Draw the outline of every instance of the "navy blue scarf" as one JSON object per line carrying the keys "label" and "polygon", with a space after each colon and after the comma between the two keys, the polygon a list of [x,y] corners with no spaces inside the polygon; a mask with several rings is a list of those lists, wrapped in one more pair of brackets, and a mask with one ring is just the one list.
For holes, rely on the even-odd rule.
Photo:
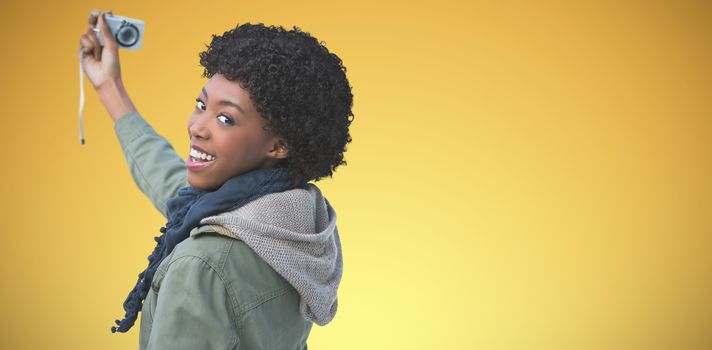
{"label": "navy blue scarf", "polygon": [[162,235],[154,238],[158,243],[156,247],[148,258],[149,264],[145,271],[139,274],[137,284],[129,294],[123,306],[126,311],[124,319],[115,321],[118,327],[112,326],[111,332],[126,332],[133,326],[151,285],[152,278],[157,268],[165,257],[169,255],[176,245],[188,237],[191,230],[199,225],[200,220],[206,217],[233,210],[251,201],[269,193],[285,191],[296,187],[305,188],[306,182],[294,183],[286,168],[262,168],[238,175],[228,180],[218,189],[214,191],[207,191],[195,188],[189,185],[178,190],[177,195],[167,201],[167,213],[168,221],[165,227],[160,228]]}

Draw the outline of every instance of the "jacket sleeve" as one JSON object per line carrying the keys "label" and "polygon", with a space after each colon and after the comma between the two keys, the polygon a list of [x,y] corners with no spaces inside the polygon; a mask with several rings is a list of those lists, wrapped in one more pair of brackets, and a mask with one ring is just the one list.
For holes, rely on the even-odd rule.
{"label": "jacket sleeve", "polygon": [[158,294],[148,346],[148,350],[215,349],[238,349],[239,344],[229,296],[222,280],[215,270],[202,259],[194,256],[185,256],[172,261],[161,283]]}
{"label": "jacket sleeve", "polygon": [[138,186],[163,216],[167,217],[166,201],[177,194],[179,189],[188,185],[187,178],[187,169],[184,161],[165,138],[161,136],[144,120],[140,114],[136,111],[121,117],[114,123],[114,129],[127,162],[132,177]]}

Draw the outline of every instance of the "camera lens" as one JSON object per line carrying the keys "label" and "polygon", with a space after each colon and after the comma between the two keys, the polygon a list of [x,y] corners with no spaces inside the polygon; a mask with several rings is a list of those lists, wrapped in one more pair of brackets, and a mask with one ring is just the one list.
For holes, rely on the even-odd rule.
{"label": "camera lens", "polygon": [[138,41],[139,37],[139,32],[137,28],[132,24],[124,21],[119,28],[116,33],[115,37],[118,44],[125,47],[129,47],[133,45]]}

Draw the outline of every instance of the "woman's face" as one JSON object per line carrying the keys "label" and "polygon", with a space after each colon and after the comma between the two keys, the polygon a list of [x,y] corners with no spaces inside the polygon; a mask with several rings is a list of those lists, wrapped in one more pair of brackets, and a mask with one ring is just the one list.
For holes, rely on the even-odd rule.
{"label": "woman's face", "polygon": [[[188,181],[193,187],[205,190],[215,190],[232,177],[255,169],[273,166],[287,156],[287,150],[282,138],[263,130],[266,120],[262,118],[253,105],[248,91],[240,87],[238,83],[228,80],[221,74],[215,74],[201,91],[196,101],[195,108],[188,121],[188,131],[192,149],[185,162],[188,167]],[[197,159],[193,157],[194,149],[207,154],[209,160]]]}

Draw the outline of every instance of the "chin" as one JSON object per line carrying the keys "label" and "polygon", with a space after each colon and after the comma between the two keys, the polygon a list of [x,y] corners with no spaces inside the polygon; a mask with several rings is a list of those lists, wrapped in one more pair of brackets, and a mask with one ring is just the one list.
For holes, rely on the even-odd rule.
{"label": "chin", "polygon": [[200,181],[189,175],[188,178],[188,182],[192,187],[203,190],[210,191],[216,189],[220,186],[215,186],[208,184],[202,181]]}

